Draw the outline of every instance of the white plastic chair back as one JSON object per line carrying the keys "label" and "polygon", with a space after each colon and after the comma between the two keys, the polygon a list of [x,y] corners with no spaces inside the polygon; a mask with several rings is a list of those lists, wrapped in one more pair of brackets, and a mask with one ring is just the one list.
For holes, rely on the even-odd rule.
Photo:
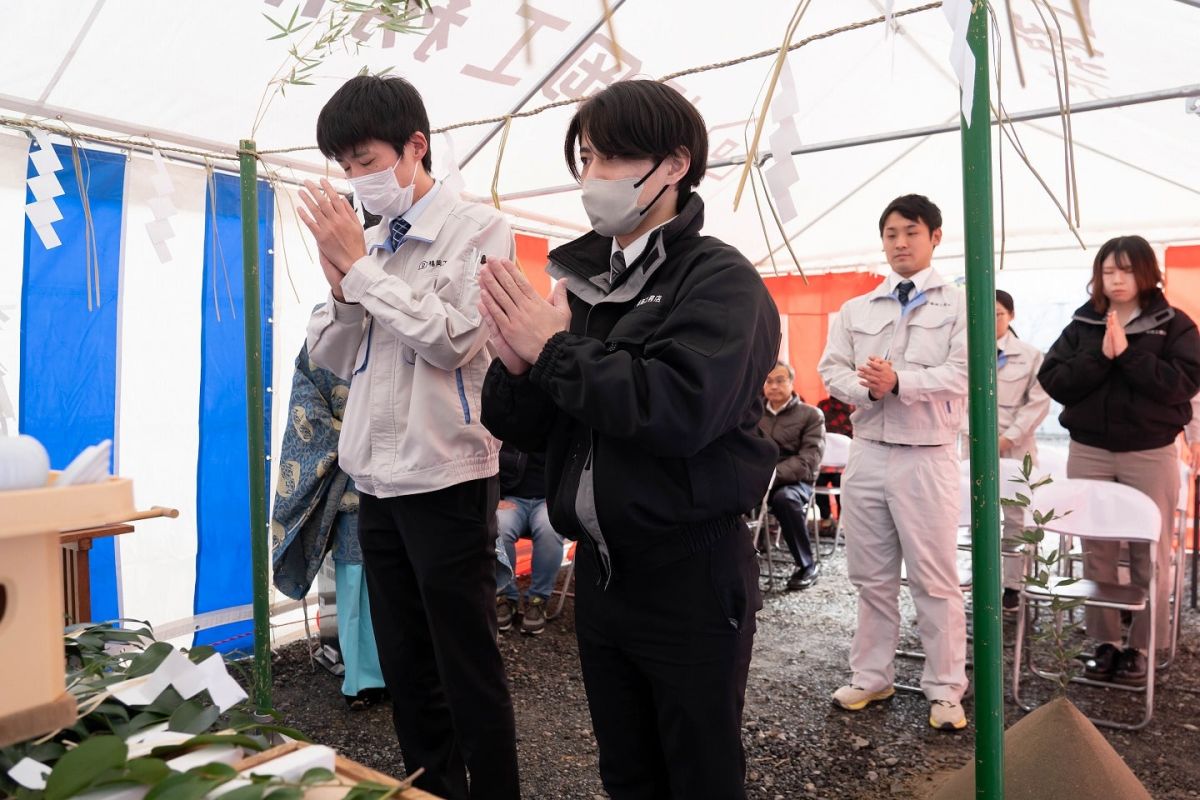
{"label": "white plastic chair back", "polygon": [[[1161,529],[1161,512],[1151,498],[1133,487],[1109,481],[1078,479],[1057,479],[1052,483],[1040,488],[1034,494],[1032,508],[1026,512],[1026,525],[1032,525],[1032,509],[1046,514],[1052,510],[1059,514],[1070,513],[1047,524],[1044,528],[1049,532],[1094,539],[1125,540],[1157,543]],[[1150,548],[1152,558],[1156,549]]]}
{"label": "white plastic chair back", "polygon": [[825,439],[825,446],[820,465],[824,468],[843,468],[847,465],[851,442],[851,438],[842,434],[827,432]]}

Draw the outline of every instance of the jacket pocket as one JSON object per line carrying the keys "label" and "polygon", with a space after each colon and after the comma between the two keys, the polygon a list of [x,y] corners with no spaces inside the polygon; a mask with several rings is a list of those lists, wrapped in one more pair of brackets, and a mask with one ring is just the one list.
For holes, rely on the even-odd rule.
{"label": "jacket pocket", "polygon": [[849,328],[853,335],[853,360],[856,365],[864,364],[871,356],[884,357],[888,355],[893,333],[894,319],[881,313],[867,314],[866,319],[850,321]]}
{"label": "jacket pocket", "polygon": [[1019,373],[1012,373],[1006,374],[1006,371],[1002,370],[997,373],[997,402],[999,407],[1015,408],[1024,404],[1027,381],[1027,376]]}
{"label": "jacket pocket", "polygon": [[950,351],[953,316],[948,314],[915,314],[908,322],[908,336],[904,356],[907,363],[930,367],[939,366],[947,361]]}
{"label": "jacket pocket", "polygon": [[605,338],[606,351],[611,352],[621,349],[633,352],[638,355],[642,354],[646,341],[654,335],[665,319],[667,313],[657,306],[648,310],[636,309],[619,319]]}

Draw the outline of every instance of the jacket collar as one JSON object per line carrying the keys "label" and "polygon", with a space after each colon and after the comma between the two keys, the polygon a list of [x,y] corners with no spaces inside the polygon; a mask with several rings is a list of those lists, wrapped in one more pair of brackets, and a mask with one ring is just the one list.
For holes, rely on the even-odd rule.
{"label": "jacket collar", "polygon": [[570,292],[591,305],[601,302],[621,303],[630,300],[639,293],[651,275],[666,261],[667,250],[683,239],[698,235],[704,223],[703,202],[699,195],[693,192],[675,218],[652,233],[644,251],[621,275],[615,285],[609,283],[609,270],[613,239],[592,231],[551,251],[547,271],[554,279],[567,279]]}
{"label": "jacket collar", "polygon": [[[434,193],[427,205],[423,207],[405,238],[418,240],[428,244],[434,241],[441,230],[459,199],[458,193],[449,189],[441,182],[436,182],[430,191]],[[391,220],[384,220],[367,230],[365,237],[369,252],[380,247],[390,251],[390,228]]]}
{"label": "jacket collar", "polygon": [[[946,281],[935,268],[930,267],[928,271],[928,275],[924,286],[918,294],[924,294],[932,290],[946,285]],[[891,286],[891,281],[885,279],[867,295],[871,301],[883,298],[894,298],[894,290]]]}
{"label": "jacket collar", "polygon": [[[1160,289],[1155,289],[1151,295],[1148,303],[1141,311],[1139,315],[1130,322],[1125,329],[1126,334],[1134,334],[1143,333],[1158,327],[1170,321],[1175,315],[1175,310],[1168,304],[1164,295]],[[1072,319],[1082,323],[1102,326],[1106,324],[1106,314],[1096,311],[1090,300],[1076,310]]]}

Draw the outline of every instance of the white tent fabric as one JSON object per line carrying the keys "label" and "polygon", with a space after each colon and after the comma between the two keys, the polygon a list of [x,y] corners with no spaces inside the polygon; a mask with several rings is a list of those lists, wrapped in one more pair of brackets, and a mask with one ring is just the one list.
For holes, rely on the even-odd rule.
{"label": "white tent fabric", "polygon": [[[260,149],[311,148],[267,157],[266,166],[287,181],[332,173],[313,145],[316,115],[336,87],[363,68],[406,76],[423,92],[434,128],[500,116],[591,93],[619,78],[660,76],[777,47],[795,4],[780,0],[740,5],[712,0],[611,0],[620,64],[597,0],[435,0],[423,32],[400,36],[373,29],[360,52],[334,51],[312,72],[312,86],[290,86],[277,97],[269,85],[289,62],[286,40],[267,41],[278,30],[266,19],[316,19],[333,6],[323,0],[89,0],[55,4],[17,0],[5,4],[0,36],[0,116],[187,149],[232,153],[240,139],[253,138]],[[1051,0],[1063,29],[1072,104],[1114,103],[1165,93],[1171,98],[1078,113],[1072,118],[1084,253],[1046,193],[1006,144],[1003,165],[1006,264],[996,284],[1018,295],[1018,328],[1035,344],[1047,346],[1079,299],[1093,249],[1111,235],[1140,232],[1157,244],[1200,240],[1200,117],[1186,112],[1184,95],[1200,95],[1200,7],[1180,0],[1082,2],[1097,55],[1087,56],[1069,0]],[[895,32],[879,24],[812,42],[788,57],[800,109],[795,122],[807,152],[795,158],[799,179],[790,194],[799,216],[786,227],[805,270],[880,268],[877,214],[892,196],[916,191],[933,197],[946,215],[938,266],[952,275],[963,272],[961,156],[957,131],[959,96],[949,59],[951,32],[940,9],[899,16]],[[197,370],[193,355],[199,350],[206,176],[191,157],[165,148],[175,189],[171,263],[161,264],[146,233],[154,162],[134,154],[126,177],[117,453],[120,472],[136,476],[140,502],[194,508]],[[772,222],[765,239],[749,188],[735,214],[733,196],[770,57],[674,80],[706,117],[713,166],[700,190],[707,203],[707,231],[737,245],[768,275],[794,269]],[[572,105],[513,120],[499,171],[498,190],[516,225],[561,239],[588,227],[560,151]],[[186,514],[178,520],[148,522],[118,543],[121,583],[122,613],[162,622],[191,615],[196,528]],[[326,291],[294,212],[295,190],[280,184],[276,194],[273,387],[286,393],[308,313]],[[0,314],[0,378],[17,401],[28,141],[24,134],[0,128]],[[1010,0],[1027,87],[1020,88],[1003,3],[996,3],[1002,84],[998,93],[1010,114],[1057,108],[1058,96],[1046,34],[1032,3]],[[488,197],[501,148],[495,122],[433,136],[436,173],[444,177],[459,160],[467,192]],[[1063,204],[1065,176],[1061,120],[1051,117],[1015,125],[1033,163]],[[795,40],[883,14],[882,0],[813,2]],[[830,144],[941,125],[951,132],[824,149]],[[176,409],[152,408],[138,399],[163,386],[180,402]],[[272,430],[276,447],[286,421],[286,403],[274,403]],[[79,235],[80,226],[64,225],[59,235]],[[995,181],[999,232],[1001,180]],[[183,455],[164,456],[163,441]]]}
{"label": "white tent fabric", "polygon": [[[275,30],[263,13],[286,21],[294,5],[303,20],[329,9],[327,3],[225,0],[198,7],[172,2],[94,0],[70,4],[13,3],[0,38],[0,107],[133,133],[149,132],[157,140],[231,147],[252,133],[261,150],[312,144],[316,113],[337,85],[363,67],[405,75],[424,91],[434,127],[503,114],[594,91],[615,78],[653,76],[777,47],[794,4],[776,1],[736,10],[724,2],[612,2],[620,66],[594,0],[551,3],[439,1],[427,17],[428,33],[388,36],[377,30],[358,53],[335,52],[313,72],[313,86],[293,86],[272,100],[256,131],[255,120],[271,79],[288,60],[284,41],[265,41]],[[808,145],[957,122],[958,92],[948,60],[951,32],[940,10],[898,17],[899,32],[888,36],[882,24],[808,44],[788,58],[799,91],[799,133]],[[1084,240],[1093,245],[1115,232],[1147,231],[1159,242],[1192,236],[1200,214],[1198,117],[1186,113],[1183,99],[1080,114],[1073,120]],[[947,221],[944,258],[961,252],[960,159],[956,133],[801,156],[793,199],[801,215],[789,232],[805,229],[793,242],[804,264],[816,268],[878,262],[873,222],[885,201],[903,191],[921,190],[943,205]],[[1072,103],[1109,100],[1200,83],[1194,45],[1200,35],[1200,9],[1179,0],[1084,4],[1097,55],[1088,58],[1068,0],[1055,0],[1069,71]],[[573,195],[544,194],[570,182],[558,147],[572,106],[513,121],[498,185],[514,207],[581,227],[586,221]],[[745,125],[770,65],[768,58],[678,79],[674,84],[696,101],[711,128],[711,156],[719,161],[745,153]],[[1055,107],[1058,101],[1047,37],[1033,3],[1012,3],[1027,88],[1019,87],[1002,3],[997,3],[1004,101],[1010,113]],[[1073,240],[1053,205],[1010,150],[1005,158],[1007,244],[1017,251],[1069,246]],[[702,191],[710,203],[710,231],[733,242],[769,270],[761,227],[748,194],[736,215],[731,210],[736,168],[713,170]],[[1017,126],[1035,165],[1062,199],[1064,179],[1061,125],[1049,119]],[[797,39],[883,14],[879,0],[814,3],[797,31]],[[488,195],[501,137],[495,135],[464,170],[468,191]],[[454,149],[461,159],[498,126],[492,124],[454,130]],[[289,153],[287,160],[317,173],[327,168],[318,152]]]}

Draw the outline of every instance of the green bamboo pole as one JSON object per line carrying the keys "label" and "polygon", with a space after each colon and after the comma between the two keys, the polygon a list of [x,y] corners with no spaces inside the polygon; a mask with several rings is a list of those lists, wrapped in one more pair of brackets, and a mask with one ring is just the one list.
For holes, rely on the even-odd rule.
{"label": "green bamboo pole", "polygon": [[268,581],[268,530],[266,517],[263,360],[260,307],[260,283],[258,253],[257,172],[256,147],[254,140],[242,140],[239,147],[244,291],[243,315],[245,332],[247,443],[249,473],[250,519],[255,647],[253,700],[260,714],[272,708]]}
{"label": "green bamboo pole", "polygon": [[975,59],[973,106],[969,126],[962,119],[961,134],[962,146],[968,316],[969,377],[974,633],[974,669],[976,708],[976,797],[988,800],[1003,800],[1004,742],[1000,520],[996,386],[995,303],[987,23],[987,8],[981,2],[972,10],[967,41]]}

